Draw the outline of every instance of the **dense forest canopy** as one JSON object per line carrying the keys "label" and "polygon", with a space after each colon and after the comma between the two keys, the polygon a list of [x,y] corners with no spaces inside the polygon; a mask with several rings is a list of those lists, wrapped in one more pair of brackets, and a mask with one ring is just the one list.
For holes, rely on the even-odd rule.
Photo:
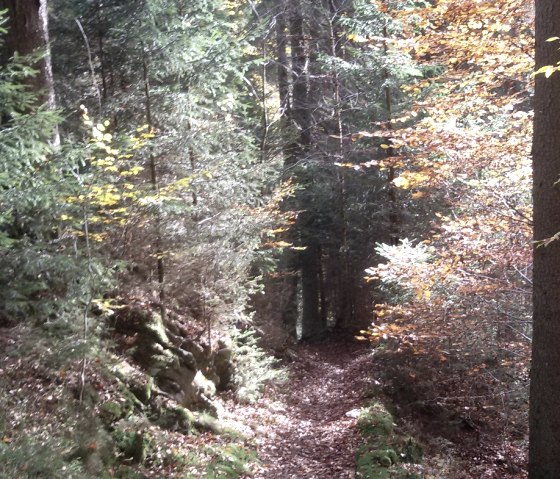
{"label": "dense forest canopy", "polygon": [[[557,178],[556,163],[545,162],[556,127],[550,123],[558,66],[555,25],[546,13],[554,1],[537,0],[537,41],[549,49],[533,65],[535,5],[525,0],[0,0],[0,278],[0,413],[0,477],[289,477],[257,463],[253,450],[268,462],[274,459],[256,439],[216,439],[194,443],[193,431],[225,432],[220,422],[230,408],[259,404],[263,397],[297,398],[274,388],[309,387],[297,373],[308,360],[310,381],[320,382],[320,358],[334,368],[338,355],[374,350],[370,371],[354,357],[345,375],[371,375],[372,391],[364,393],[362,413],[348,416],[368,445],[358,451],[357,477],[526,477],[529,360],[532,337],[533,297],[539,345],[554,349],[549,327],[541,293],[533,295],[533,233],[531,144],[534,94],[539,110],[535,127],[535,172],[545,178]],[[558,233],[551,199],[545,195],[534,203],[546,226],[537,232],[535,283],[549,287]],[[560,397],[556,387],[544,379],[531,401],[553,411],[556,402],[538,402],[541,396]],[[538,455],[534,446],[532,463],[553,461],[556,453]],[[551,431],[534,440],[560,444]],[[537,378],[547,358],[537,360]]]}

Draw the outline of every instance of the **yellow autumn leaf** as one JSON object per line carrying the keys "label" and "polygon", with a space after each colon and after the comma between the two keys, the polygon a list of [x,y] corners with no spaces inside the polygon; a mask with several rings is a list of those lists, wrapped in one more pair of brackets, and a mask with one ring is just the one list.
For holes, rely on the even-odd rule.
{"label": "yellow autumn leaf", "polygon": [[406,178],[402,176],[398,177],[393,180],[393,184],[398,187],[404,189],[408,189],[410,186],[410,181]]}

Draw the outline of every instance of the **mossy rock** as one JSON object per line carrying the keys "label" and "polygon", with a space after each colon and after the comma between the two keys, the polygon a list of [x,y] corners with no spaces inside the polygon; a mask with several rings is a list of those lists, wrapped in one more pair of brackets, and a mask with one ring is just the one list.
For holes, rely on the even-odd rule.
{"label": "mossy rock", "polygon": [[375,403],[364,410],[363,410],[358,419],[358,426],[363,435],[367,437],[389,437],[393,433],[394,427],[393,417],[381,403]]}
{"label": "mossy rock", "polygon": [[231,387],[235,370],[232,358],[233,352],[231,348],[222,348],[215,353],[214,360],[214,367],[218,380],[216,383],[217,388],[222,391],[230,388]]}
{"label": "mossy rock", "polygon": [[402,446],[402,452],[403,462],[416,463],[421,463],[423,456],[423,449],[421,445],[416,441],[413,438],[409,437]]}
{"label": "mossy rock", "polygon": [[125,408],[123,404],[113,401],[108,402],[104,403],[100,406],[100,416],[105,424],[110,424],[117,421],[125,416]]}
{"label": "mossy rock", "polygon": [[177,358],[170,350],[173,346],[167,334],[165,325],[160,315],[150,310],[132,306],[121,309],[118,313],[115,328],[116,331],[123,334],[136,336],[136,345],[127,352],[144,368],[150,371],[152,375],[166,367],[170,367]]}
{"label": "mossy rock", "polygon": [[140,402],[147,405],[151,398],[154,385],[154,380],[152,376],[147,376],[145,382],[135,382],[129,386],[131,392]]}
{"label": "mossy rock", "polygon": [[148,320],[143,323],[142,328],[143,332],[152,337],[153,340],[158,343],[167,348],[171,348],[172,345],[167,335],[165,325],[161,317],[158,313],[152,312]]}
{"label": "mossy rock", "polygon": [[141,419],[137,418],[138,420],[133,419],[129,420],[123,420],[119,422],[112,433],[112,437],[116,447],[125,459],[131,461],[136,464],[143,464],[153,448],[154,444],[153,438],[149,433],[146,426]]}
{"label": "mossy rock", "polygon": [[195,421],[195,417],[188,409],[178,406],[163,406],[159,417],[156,422],[156,424],[163,428],[168,430],[180,432],[184,434],[188,434],[192,432],[193,428],[193,422]]}
{"label": "mossy rock", "polygon": [[212,433],[218,435],[222,434],[225,430],[221,424],[220,424],[219,420],[209,414],[205,413],[200,413],[195,415],[194,426],[200,431],[207,431]]}

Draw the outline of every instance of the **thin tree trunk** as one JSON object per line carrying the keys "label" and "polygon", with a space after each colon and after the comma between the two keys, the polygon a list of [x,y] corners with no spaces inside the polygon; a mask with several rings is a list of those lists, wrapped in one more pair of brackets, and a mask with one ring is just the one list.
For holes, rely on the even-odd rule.
{"label": "thin tree trunk", "polygon": [[[311,57],[311,47],[306,38],[306,33],[302,3],[298,0],[292,0],[290,15],[290,35],[292,74],[292,100],[291,117],[293,124],[297,130],[297,135],[293,143],[290,147],[291,159],[291,165],[295,165],[306,158],[312,145],[312,132],[313,124],[311,110],[314,105],[312,98],[310,72],[315,59]],[[322,332],[324,328],[320,321],[319,294],[320,285],[318,257],[318,244],[317,239],[313,237],[308,225],[313,222],[308,214],[300,214],[295,225],[299,237],[306,240],[300,245],[307,248],[293,259],[299,259],[299,264],[293,264],[293,272],[299,269],[301,273],[302,311],[301,321],[302,339],[307,339]],[[302,193],[306,186],[299,181],[299,185],[302,189],[298,194],[296,205],[298,210],[306,210],[306,205],[302,203]]]}
{"label": "thin tree trunk", "polygon": [[325,326],[322,322],[319,307],[320,291],[320,250],[318,242],[314,239],[309,239],[306,243],[306,250],[301,253],[302,289],[302,321],[301,336],[303,340],[313,338],[324,332]]}
{"label": "thin tree trunk", "polygon": [[[156,257],[159,295],[160,305],[160,311],[163,321],[166,317],[165,273],[162,247],[161,218],[161,212],[158,204],[155,219],[156,219],[155,230],[156,239],[154,247],[154,253]],[[142,65],[143,69],[143,75],[146,113],[146,122],[150,131],[153,131],[154,127],[152,115],[151,97],[148,68],[147,60],[145,58]],[[153,191],[159,196],[159,184],[157,172],[156,158],[152,151],[150,153],[150,179]]]}
{"label": "thin tree trunk", "polygon": [[278,80],[278,89],[280,101],[280,106],[281,112],[286,118],[290,118],[291,105],[289,95],[289,74],[290,66],[288,61],[287,48],[287,32],[286,11],[281,11],[277,14],[276,21],[276,36],[277,62],[278,68],[277,72]]}
{"label": "thin tree trunk", "polygon": [[[393,163],[396,152],[392,146],[386,149],[386,156],[389,162],[387,173],[387,183],[389,202],[389,230],[390,244],[394,246],[399,245],[399,216],[397,208],[397,196],[395,186],[393,182],[395,179],[395,168]],[[386,115],[386,131],[391,132],[393,129],[392,121],[393,117],[392,92],[389,83],[390,79],[388,69],[385,67],[383,72],[384,84],[385,107]],[[383,31],[384,40],[383,45],[386,63],[388,60],[388,33],[387,26],[384,26]],[[391,138],[387,138],[386,141],[389,145],[391,142]]]}
{"label": "thin tree trunk", "polygon": [[[341,241],[340,253],[342,264],[343,277],[340,304],[340,310],[337,315],[337,324],[340,320],[341,325],[354,323],[353,290],[353,285],[354,281],[350,267],[348,239],[348,227],[346,215],[347,199],[346,173],[344,168],[339,168],[338,174],[339,194],[339,212],[341,224]],[[340,87],[340,82],[338,74],[335,68],[332,74],[333,94],[335,106],[336,126],[337,124],[338,149],[337,154],[339,162],[344,163],[343,125],[342,118]],[[336,0],[329,0],[330,19],[329,19],[331,55],[336,58],[342,58],[344,52],[340,41],[341,35],[337,28],[336,23],[341,11],[340,6]]]}
{"label": "thin tree trunk", "polygon": [[98,46],[100,69],[102,91],[102,95],[103,101],[106,101],[108,97],[107,76],[107,72],[104,49],[104,37],[103,32],[101,26],[101,11],[102,5],[100,1],[98,0],[96,4],[96,19],[98,27],[97,31],[98,39]]}
{"label": "thin tree trunk", "polygon": [[[280,305],[283,326],[290,336],[296,337],[297,323],[299,315],[298,292],[299,277],[298,268],[298,253],[290,249],[284,249],[280,263],[281,278]],[[284,120],[284,125],[292,125],[292,113],[290,97],[290,89],[289,72],[291,68],[287,52],[288,47],[287,32],[288,26],[286,18],[287,14],[286,4],[280,6],[280,10],[276,17],[276,41],[278,89],[280,102],[280,112]],[[292,139],[290,138],[283,146],[285,173],[286,179],[290,179],[293,173],[292,168],[296,161],[293,154]],[[297,240],[297,231],[294,223],[284,238],[288,243],[295,244]],[[293,211],[297,208],[295,198],[287,198],[284,203],[283,208],[287,211]]]}

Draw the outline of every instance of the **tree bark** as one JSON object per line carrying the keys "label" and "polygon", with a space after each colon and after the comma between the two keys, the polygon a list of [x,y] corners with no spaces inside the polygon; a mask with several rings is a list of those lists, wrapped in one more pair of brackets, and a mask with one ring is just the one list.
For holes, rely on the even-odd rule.
{"label": "tree bark", "polygon": [[4,63],[17,52],[20,55],[27,55],[40,52],[44,55],[35,66],[39,74],[29,79],[29,84],[38,92],[41,103],[47,103],[50,110],[56,108],[52,69],[49,43],[48,22],[47,0],[0,0],[0,9],[8,9],[8,33],[5,44],[2,49],[2,63]]}
{"label": "tree bark", "polygon": [[[153,253],[156,258],[158,283],[160,306],[160,312],[162,320],[166,321],[167,312],[165,286],[165,271],[162,244],[163,240],[162,233],[162,216],[160,204],[158,205],[155,218],[155,241]],[[145,100],[145,105],[146,121],[150,131],[153,131],[154,127],[152,115],[151,94],[147,61],[144,57],[143,62],[143,76]],[[154,192],[159,199],[159,181],[155,154],[151,151],[149,156],[150,174],[150,181]]]}
{"label": "tree bark", "polygon": [[277,63],[278,89],[280,100],[280,105],[281,113],[284,117],[289,118],[291,107],[289,96],[289,71],[290,67],[288,62],[287,47],[287,37],[286,28],[287,30],[286,14],[284,8],[276,15],[276,41]]}
{"label": "tree bark", "polygon": [[310,239],[307,243],[306,250],[302,252],[301,257],[302,281],[302,329],[301,335],[303,340],[315,337],[323,332],[325,328],[321,318],[319,305],[320,293],[320,250],[319,245],[316,239]]}
{"label": "tree bark", "polygon": [[[389,204],[389,236],[391,245],[396,246],[399,244],[399,216],[397,206],[397,196],[395,186],[393,182],[396,176],[395,168],[393,163],[396,152],[393,147],[389,147],[386,151],[386,156],[389,162],[387,173],[387,184]],[[388,69],[384,67],[383,76],[385,85],[384,90],[386,117],[386,131],[390,133],[393,129],[393,102]],[[389,37],[386,25],[383,29],[383,46],[386,63],[389,61],[388,52],[388,41]],[[392,139],[386,137],[385,142],[390,144]]]}
{"label": "tree bark", "polygon": [[[279,6],[279,10],[276,16],[276,43],[278,88],[280,103],[280,112],[286,125],[292,125],[292,114],[290,94],[290,76],[291,66],[288,54],[288,23],[287,18],[291,9],[287,1]],[[297,324],[299,316],[298,291],[299,278],[298,265],[298,256],[296,252],[290,249],[284,249],[281,260],[280,267],[282,281],[281,288],[281,299],[280,306],[283,325],[288,334],[294,338],[297,334]],[[285,174],[286,179],[291,178],[293,174],[292,168],[296,161],[294,154],[294,143],[291,138],[286,140],[283,147]],[[285,235],[285,241],[294,245],[297,241],[297,232],[295,223]],[[283,207],[285,211],[293,211],[297,209],[295,198],[286,198]]]}
{"label": "tree bark", "polygon": [[291,60],[292,64],[292,97],[291,118],[298,131],[296,141],[292,146],[292,162],[294,163],[301,159],[310,146],[312,141],[311,132],[311,124],[310,105],[308,104],[309,90],[309,52],[306,45],[303,14],[301,4],[299,0],[291,0],[290,19]]}
{"label": "tree bark", "polygon": [[[530,418],[529,479],[555,479],[560,477],[560,388],[560,241],[556,240],[545,246],[542,242],[560,232],[560,186],[557,182],[560,174],[560,73],[556,72],[549,79],[540,74],[536,76],[533,151],[534,246],[533,313],[533,350],[530,393]],[[548,38],[560,35],[560,3],[555,0],[536,0],[536,69],[546,65],[555,65],[559,58],[557,42],[546,42]]]}

